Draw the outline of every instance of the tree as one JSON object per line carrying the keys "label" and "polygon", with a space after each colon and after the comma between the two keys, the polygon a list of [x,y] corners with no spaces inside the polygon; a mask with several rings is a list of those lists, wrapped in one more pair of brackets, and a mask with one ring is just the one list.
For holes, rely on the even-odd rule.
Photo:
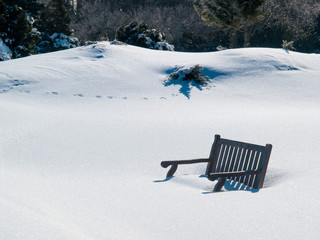
{"label": "tree", "polygon": [[71,18],[67,8],[67,4],[65,0],[51,0],[47,6],[42,13],[41,18],[41,26],[42,24],[41,30],[46,32],[49,34],[58,33],[62,33],[66,35],[71,35],[72,31],[70,26],[71,22]]}
{"label": "tree", "polygon": [[66,0],[50,0],[48,4],[41,14],[41,18],[39,30],[41,31],[41,38],[38,44],[38,51],[41,53],[56,51],[65,49],[72,48],[79,46],[79,42],[77,38],[73,37],[73,31],[71,28],[71,16],[70,18],[71,5],[66,2]]}
{"label": "tree", "polygon": [[31,13],[33,16],[37,16],[39,13],[43,8],[44,7],[43,4],[38,2],[38,0],[4,0],[5,4],[9,6],[13,6],[16,5],[20,7],[26,11],[26,12]]}
{"label": "tree", "polygon": [[3,0],[0,0],[0,32],[3,33],[6,31],[7,31],[7,25],[9,13],[7,8]]}
{"label": "tree", "polygon": [[214,26],[224,30],[226,29],[229,30],[230,43],[229,47],[233,49],[235,42],[235,36],[238,31],[244,31],[244,46],[248,46],[250,38],[250,32],[248,28],[258,21],[259,19],[263,18],[263,12],[260,7],[265,3],[266,0],[200,0],[200,4],[194,6],[197,12],[206,23],[210,26]]}
{"label": "tree", "polygon": [[[39,33],[33,25],[34,23],[34,19],[31,14],[26,12],[20,5],[16,5],[21,2],[17,1],[0,0],[0,36],[5,44],[9,47],[13,54],[14,58],[26,56],[36,52],[36,44],[39,38]],[[30,0],[29,7],[33,6],[32,5]],[[24,1],[20,1],[23,3]]]}

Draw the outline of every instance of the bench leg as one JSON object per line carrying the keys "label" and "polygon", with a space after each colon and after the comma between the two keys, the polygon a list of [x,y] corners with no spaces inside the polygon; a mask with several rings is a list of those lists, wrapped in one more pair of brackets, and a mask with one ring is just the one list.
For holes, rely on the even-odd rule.
{"label": "bench leg", "polygon": [[219,179],[219,180],[217,184],[215,186],[213,191],[215,191],[216,192],[221,190],[224,185],[226,181],[226,178],[224,177],[220,178]]}
{"label": "bench leg", "polygon": [[168,172],[166,176],[168,178],[173,176],[177,169],[178,165],[176,164],[172,164],[171,167]]}

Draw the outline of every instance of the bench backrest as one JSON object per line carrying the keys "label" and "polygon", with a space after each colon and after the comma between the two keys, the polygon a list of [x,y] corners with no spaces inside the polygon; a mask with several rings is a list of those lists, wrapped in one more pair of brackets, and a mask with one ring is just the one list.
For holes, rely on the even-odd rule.
{"label": "bench backrest", "polygon": [[226,172],[247,171],[259,170],[262,173],[248,176],[230,177],[229,180],[234,180],[247,186],[251,188],[259,189],[262,188],[267,168],[272,147],[271,143],[266,145],[267,146],[262,146],[220,138],[220,135],[215,135],[215,140],[213,144],[209,158],[209,162],[206,171],[206,175],[209,175],[211,173]]}

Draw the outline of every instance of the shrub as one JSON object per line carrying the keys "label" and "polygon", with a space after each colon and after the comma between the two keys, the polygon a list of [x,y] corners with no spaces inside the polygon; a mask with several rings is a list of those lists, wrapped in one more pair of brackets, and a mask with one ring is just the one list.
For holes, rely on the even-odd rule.
{"label": "shrub", "polygon": [[64,50],[65,49],[74,48],[80,45],[79,41],[76,37],[70,36],[68,36],[62,33],[55,33],[51,35],[49,35],[45,33],[41,36],[41,41],[38,43],[37,48],[38,52],[43,53],[54,51]]}
{"label": "shrub", "polygon": [[294,41],[292,41],[288,42],[287,40],[283,40],[282,43],[282,48],[283,48],[287,50],[295,50],[295,48],[293,46]]}
{"label": "shrub", "polygon": [[162,50],[167,50],[172,51],[174,50],[174,46],[166,42],[165,38],[165,34],[160,32],[159,30],[153,29],[150,30],[146,24],[144,23],[139,24],[136,22],[131,22],[129,25],[120,27],[118,29],[116,32],[116,40],[124,42],[129,44],[146,48]]}
{"label": "shrub", "polygon": [[203,90],[203,87],[207,85],[209,81],[209,77],[201,75],[201,73],[203,69],[204,68],[198,65],[194,65],[196,66],[188,67],[181,67],[177,68],[174,72],[170,74],[166,80],[165,81],[163,85],[167,87],[171,85],[177,85],[181,86],[179,90],[179,92],[188,98],[190,98],[191,90],[194,86],[195,87],[201,91]]}
{"label": "shrub", "polygon": [[192,81],[201,86],[207,85],[209,77],[201,75],[203,68],[197,64],[197,65],[190,67],[181,67],[177,68],[177,70],[169,75],[168,79],[169,83],[171,81]]}
{"label": "shrub", "polygon": [[34,26],[35,20],[32,16],[19,6],[17,5],[7,5],[2,1],[0,1],[0,36],[2,39],[2,53],[5,48],[4,43],[10,50],[11,54],[7,54],[6,57],[2,57],[2,60],[6,60],[10,58],[15,58],[27,56],[36,53],[36,44],[39,39],[40,33]]}
{"label": "shrub", "polygon": [[1,37],[0,38],[0,61],[9,60],[12,58],[12,52],[8,46],[4,43]]}

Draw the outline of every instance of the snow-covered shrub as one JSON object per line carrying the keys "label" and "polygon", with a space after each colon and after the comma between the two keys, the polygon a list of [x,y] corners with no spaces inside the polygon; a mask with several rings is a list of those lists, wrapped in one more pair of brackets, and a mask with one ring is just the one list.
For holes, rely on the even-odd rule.
{"label": "snow-covered shrub", "polygon": [[202,85],[202,86],[207,85],[209,77],[201,75],[201,73],[203,69],[204,68],[198,65],[194,65],[196,66],[188,67],[181,67],[177,68],[175,72],[171,73],[168,78],[168,81],[192,81],[197,84]]}
{"label": "snow-covered shrub", "polygon": [[288,42],[287,40],[283,40],[282,43],[282,48],[283,48],[287,50],[295,50],[295,48],[293,46],[294,41],[292,41]]}
{"label": "snow-covered shrub", "polygon": [[9,1],[8,4],[14,4],[12,5],[7,5],[2,1],[0,4],[0,36],[2,39],[2,43],[6,45],[10,50],[11,54],[7,55],[7,57],[2,57],[2,60],[8,59],[8,57],[15,58],[27,56],[36,53],[36,44],[39,39],[40,33],[34,26],[35,20],[31,15],[19,6]]}
{"label": "snow-covered shrub", "polygon": [[220,45],[216,47],[217,52],[218,51],[222,51],[227,49],[227,48]]}
{"label": "snow-covered shrub", "polygon": [[66,49],[73,48],[79,46],[79,42],[77,38],[72,36],[68,36],[62,33],[55,33],[50,36],[50,37],[53,43],[53,47],[56,49]]}
{"label": "snow-covered shrub", "polygon": [[167,50],[172,51],[174,50],[174,46],[166,42],[165,38],[165,34],[160,32],[159,30],[153,29],[149,29],[147,25],[144,23],[139,24],[136,22],[131,22],[129,25],[125,26],[119,27],[116,33],[116,40],[128,43],[129,44],[146,48],[162,50]]}
{"label": "snow-covered shrub", "polygon": [[62,33],[55,33],[51,35],[48,35],[44,33],[41,37],[41,41],[37,44],[38,52],[39,52],[43,53],[48,52],[61,50],[78,47],[80,45],[79,41],[76,37],[70,36],[68,36]]}
{"label": "snow-covered shrub", "polygon": [[127,45],[127,43],[116,40],[112,40],[114,41],[110,41],[110,44],[115,45]]}
{"label": "snow-covered shrub", "polygon": [[204,68],[198,65],[194,65],[196,66],[188,67],[180,67],[178,68],[172,73],[168,76],[163,85],[167,87],[171,85],[176,85],[181,86],[179,92],[184,95],[188,98],[190,98],[191,90],[194,87],[202,91],[204,87],[208,85],[209,81],[209,77],[207,76],[201,75],[201,73],[203,69]]}
{"label": "snow-covered shrub", "polygon": [[71,27],[71,18],[69,13],[67,9],[67,0],[49,0],[47,5],[41,13],[39,21],[39,29],[41,33],[40,41],[38,42],[37,47],[38,52],[42,53],[61,50],[72,48],[74,48],[80,45],[79,40],[73,36],[73,31]]}
{"label": "snow-covered shrub", "polygon": [[97,41],[93,41],[89,40],[88,41],[80,40],[80,46],[85,46],[95,44],[97,44]]}
{"label": "snow-covered shrub", "polygon": [[0,38],[0,61],[10,60],[12,56],[12,52],[8,46],[4,43],[1,37]]}

